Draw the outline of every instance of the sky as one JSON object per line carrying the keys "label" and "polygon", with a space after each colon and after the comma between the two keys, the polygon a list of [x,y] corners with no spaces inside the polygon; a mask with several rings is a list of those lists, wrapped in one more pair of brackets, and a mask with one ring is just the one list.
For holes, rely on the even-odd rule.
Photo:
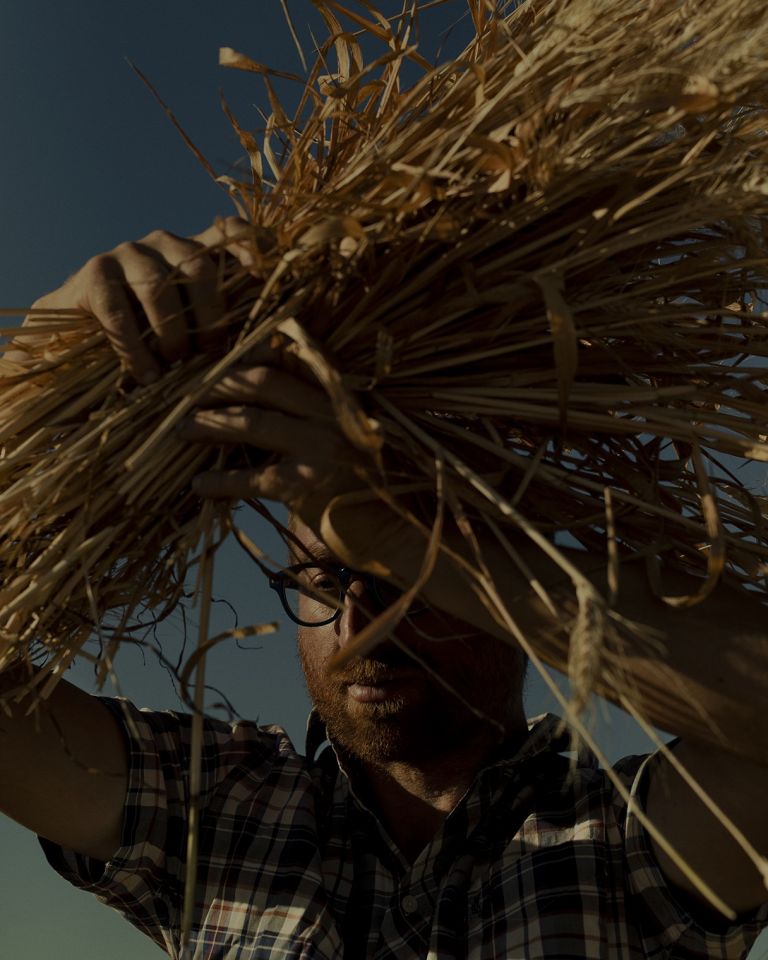
{"label": "sky", "polygon": [[[21,307],[58,286],[93,255],[161,227],[183,236],[203,230],[216,216],[235,213],[227,196],[198,163],[128,63],[133,62],[149,79],[220,174],[233,173],[242,161],[242,151],[220,106],[221,91],[245,128],[260,126],[259,108],[268,108],[257,77],[218,68],[218,49],[226,45],[283,70],[300,71],[300,63],[277,0],[218,0],[217,4],[190,0],[137,0],[123,5],[81,0],[76,5],[44,0],[6,0],[0,13],[0,173],[0,307]],[[113,912],[70,887],[48,868],[32,834],[0,817],[0,956],[23,960],[52,956],[67,960],[153,960],[163,953]],[[226,644],[208,658],[209,709],[214,716],[224,694],[240,716],[283,725],[299,744],[309,707],[295,655],[294,632],[251,562],[230,541],[216,560],[214,632],[239,624],[279,622],[278,632],[242,645]],[[120,688],[106,687],[105,695],[124,694],[143,706],[175,710],[181,707],[172,679],[153,651],[123,648],[115,666]],[[649,743],[618,710],[596,703],[593,709],[597,734],[609,758],[648,751]],[[309,0],[293,0],[291,8],[304,49],[311,49],[310,27],[320,36],[323,30]],[[464,13],[463,0],[455,0],[424,25],[429,44],[437,47],[442,31]],[[272,532],[242,510],[237,520],[268,553],[278,554],[279,546]],[[167,658],[178,655],[185,635],[178,617],[164,627],[156,641]],[[555,707],[542,682],[535,676],[530,680],[526,703],[529,717]],[[87,665],[75,665],[69,679],[92,691],[94,681]],[[455,46],[467,32],[460,22],[446,42]],[[194,642],[195,610],[188,615],[188,643]],[[388,13],[400,7],[391,1],[380,5]]]}

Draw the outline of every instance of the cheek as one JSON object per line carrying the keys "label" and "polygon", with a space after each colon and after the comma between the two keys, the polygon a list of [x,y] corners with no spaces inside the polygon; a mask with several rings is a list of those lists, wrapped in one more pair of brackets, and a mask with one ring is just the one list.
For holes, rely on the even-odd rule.
{"label": "cheek", "polygon": [[441,638],[432,641],[421,639],[414,646],[417,651],[436,673],[460,689],[481,691],[514,688],[523,669],[519,650],[494,637],[478,633],[474,628],[454,622],[449,624],[443,622],[441,631],[439,623],[432,623],[423,633]]}
{"label": "cheek", "polygon": [[300,658],[305,675],[310,682],[322,682],[327,675],[326,670],[327,663],[338,649],[338,641],[332,624],[327,626],[314,628],[298,627],[298,648]]}
{"label": "cheek", "polygon": [[397,631],[397,637],[406,643],[411,642],[417,652],[424,652],[428,659],[445,656],[452,661],[462,661],[471,664],[474,657],[474,647],[483,636],[476,628],[436,610],[428,610],[402,622]]}

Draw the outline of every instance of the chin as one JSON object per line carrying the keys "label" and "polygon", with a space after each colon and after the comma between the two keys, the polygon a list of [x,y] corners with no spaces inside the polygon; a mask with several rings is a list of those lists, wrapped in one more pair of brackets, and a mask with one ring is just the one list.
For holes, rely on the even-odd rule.
{"label": "chin", "polygon": [[375,763],[391,762],[408,756],[418,749],[418,743],[422,738],[413,734],[419,730],[419,722],[409,715],[402,701],[393,698],[362,709],[348,709],[344,706],[336,705],[336,709],[324,710],[322,704],[315,704],[326,726],[329,739],[346,752],[364,762]]}
{"label": "chin", "polygon": [[363,710],[350,710],[345,707],[327,713],[318,705],[319,712],[326,725],[329,738],[346,752],[364,763],[381,764],[400,762],[418,765],[454,753],[460,744],[494,736],[493,727],[468,717],[462,710],[439,711],[421,704],[414,706],[394,698],[370,706]]}
{"label": "chin", "polygon": [[418,763],[428,755],[432,755],[431,751],[425,749],[425,744],[422,737],[414,735],[411,729],[398,724],[382,720],[372,728],[363,730],[359,729],[353,732],[341,731],[341,736],[333,739],[348,753],[363,763],[378,765],[392,763]]}

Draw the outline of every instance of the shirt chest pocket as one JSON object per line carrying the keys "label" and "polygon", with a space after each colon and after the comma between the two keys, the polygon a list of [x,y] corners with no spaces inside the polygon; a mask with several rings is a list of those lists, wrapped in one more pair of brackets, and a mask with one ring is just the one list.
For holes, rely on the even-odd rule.
{"label": "shirt chest pocket", "polygon": [[199,870],[200,886],[197,896],[202,910],[197,918],[197,947],[193,954],[194,960],[271,960],[278,957],[288,960],[338,960],[342,953],[334,918],[327,901],[314,824],[303,824],[295,814],[291,823],[270,823],[272,829],[250,817],[242,817],[239,831],[229,831],[230,841],[226,849],[210,849],[206,860]]}
{"label": "shirt chest pocket", "polygon": [[193,960],[274,960],[275,956],[287,960],[341,960],[342,954],[341,944],[330,911],[312,905],[286,904],[265,907],[254,901],[237,902],[230,900],[214,899],[210,905],[202,926],[193,937],[195,944]]}

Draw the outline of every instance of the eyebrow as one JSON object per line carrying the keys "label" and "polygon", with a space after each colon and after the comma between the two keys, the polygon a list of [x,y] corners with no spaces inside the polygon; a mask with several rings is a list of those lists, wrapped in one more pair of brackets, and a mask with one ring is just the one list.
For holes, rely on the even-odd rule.
{"label": "eyebrow", "polygon": [[310,562],[313,560],[324,562],[329,562],[339,563],[338,559],[328,548],[322,541],[311,541],[303,545],[307,555],[306,560],[296,562]]}

